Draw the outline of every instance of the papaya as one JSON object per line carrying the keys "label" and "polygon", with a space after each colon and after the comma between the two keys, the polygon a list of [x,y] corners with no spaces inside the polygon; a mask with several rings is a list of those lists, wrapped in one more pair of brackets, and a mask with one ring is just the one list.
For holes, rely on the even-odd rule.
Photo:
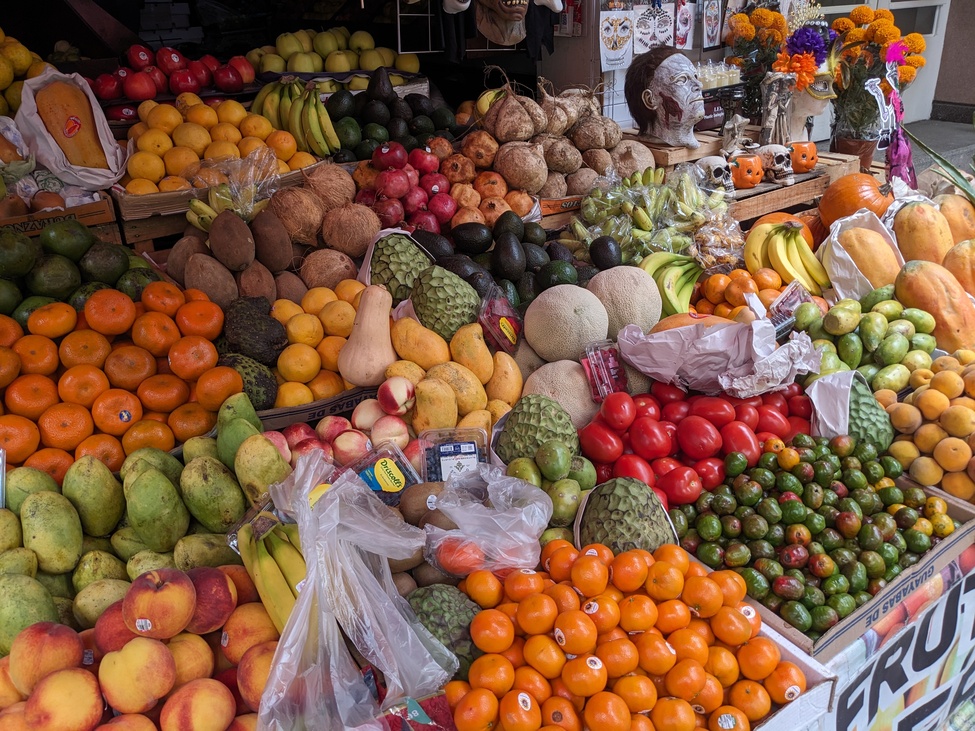
{"label": "papaya", "polygon": [[932,334],[936,339],[938,347],[948,352],[972,347],[975,342],[975,308],[962,286],[951,272],[940,264],[915,260],[906,262],[895,282],[895,296],[905,307],[923,310],[933,315],[935,326]]}
{"label": "papaya", "polygon": [[77,86],[61,81],[53,81],[35,93],[37,112],[48,132],[64,153],[68,161],[75,166],[108,169],[109,165],[99,136],[92,109],[88,96]]}
{"label": "papaya", "polygon": [[942,265],[952,273],[967,293],[975,295],[975,239],[960,241],[948,251],[944,258]]}
{"label": "papaya", "polygon": [[969,199],[963,196],[954,194],[944,194],[936,197],[935,201],[939,206],[940,211],[947,221],[955,244],[971,239],[975,239],[975,207]]}
{"label": "papaya", "polygon": [[941,264],[945,256],[955,243],[947,219],[937,209],[927,203],[909,203],[899,210],[894,217],[893,228],[897,243],[905,261],[920,260]]}
{"label": "papaya", "polygon": [[856,265],[859,270],[875,289],[893,284],[900,269],[895,253],[882,235],[870,229],[857,227],[844,230],[836,239]]}
{"label": "papaya", "polygon": [[704,315],[689,313],[680,313],[662,318],[658,323],[651,328],[648,334],[650,334],[676,328],[697,325],[703,325],[706,327],[711,327],[717,325],[725,325],[729,324],[729,320],[711,315]]}

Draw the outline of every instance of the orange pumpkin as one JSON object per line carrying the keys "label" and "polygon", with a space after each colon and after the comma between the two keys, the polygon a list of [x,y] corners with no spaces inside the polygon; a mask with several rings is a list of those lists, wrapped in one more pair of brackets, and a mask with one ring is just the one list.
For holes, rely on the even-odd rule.
{"label": "orange pumpkin", "polygon": [[805,173],[814,169],[818,162],[818,155],[815,143],[811,141],[791,142],[788,147],[793,169],[795,173]]}
{"label": "orange pumpkin", "polygon": [[736,189],[749,189],[758,185],[763,180],[764,172],[761,160],[757,155],[744,154],[736,156],[729,161],[731,169],[733,181]]}
{"label": "orange pumpkin", "polygon": [[798,214],[797,218],[807,226],[812,234],[813,240],[812,247],[814,251],[819,247],[829,234],[829,230],[824,224],[818,212],[814,210]]}
{"label": "orange pumpkin", "polygon": [[773,212],[760,217],[754,222],[753,227],[765,223],[793,223],[801,226],[801,233],[811,249],[815,250],[815,245],[813,234],[808,225],[798,217],[785,212]]}
{"label": "orange pumpkin", "polygon": [[824,193],[819,204],[819,213],[823,223],[827,227],[837,220],[853,214],[863,207],[881,217],[893,201],[893,197],[888,186],[882,186],[873,176],[862,173],[852,173],[839,178],[831,183]]}

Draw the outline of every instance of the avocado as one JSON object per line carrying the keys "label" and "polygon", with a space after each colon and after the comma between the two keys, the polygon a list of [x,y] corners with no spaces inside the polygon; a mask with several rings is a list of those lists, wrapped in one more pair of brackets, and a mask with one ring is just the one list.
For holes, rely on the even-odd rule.
{"label": "avocado", "polygon": [[362,114],[366,105],[370,100],[367,94],[362,92],[353,95],[354,100],[353,115],[360,120],[362,118]]}
{"label": "avocado", "polygon": [[87,251],[97,240],[89,228],[82,223],[74,219],[68,219],[46,225],[39,235],[40,244],[46,252],[65,256],[73,262],[78,262]]}
{"label": "avocado", "polygon": [[480,298],[486,297],[491,288],[494,284],[494,280],[490,273],[483,270],[473,272],[464,280],[472,286]]}
{"label": "avocado", "polygon": [[459,254],[443,257],[437,261],[437,265],[464,279],[471,275],[472,273],[483,269],[472,260],[470,256]]}
{"label": "avocado", "polygon": [[437,134],[432,132],[428,132],[417,135],[416,139],[419,147],[424,148],[429,147],[431,141],[436,138]]}
{"label": "avocado", "polygon": [[547,232],[538,222],[528,222],[524,224],[524,231],[521,240],[523,243],[528,242],[543,247],[547,239]]}
{"label": "avocado", "polygon": [[450,256],[454,254],[454,247],[448,239],[442,235],[419,229],[412,232],[411,237],[428,253],[437,261],[444,257]]}
{"label": "avocado", "polygon": [[70,259],[62,255],[52,253],[45,256],[39,261],[34,266],[24,279],[27,289],[33,294],[63,299],[72,293],[82,283],[80,271],[75,263]]}
{"label": "avocado", "polygon": [[448,141],[453,142],[455,138],[455,134],[449,130],[437,130],[435,134],[439,136]]}
{"label": "avocado", "polygon": [[593,240],[589,247],[589,254],[593,265],[601,270],[609,269],[621,265],[621,251],[620,246],[616,239],[610,236],[600,236]]}
{"label": "avocado", "polygon": [[541,267],[549,262],[550,258],[546,251],[540,246],[530,243],[521,243],[526,256],[526,271],[537,272]]}
{"label": "avocado", "polygon": [[454,113],[447,106],[440,106],[433,110],[429,117],[433,122],[435,129],[449,129],[455,124],[456,120]]}
{"label": "avocado", "polygon": [[342,149],[353,150],[362,140],[361,130],[358,123],[354,118],[348,116],[338,120],[334,125],[334,129],[339,139]]}
{"label": "avocado", "polygon": [[434,112],[434,106],[430,98],[425,95],[414,93],[406,95],[405,100],[411,108],[414,115],[426,115],[428,116]]}
{"label": "avocado", "polygon": [[520,299],[516,285],[511,281],[505,279],[497,280],[497,284],[501,292],[511,305],[512,307],[517,308],[520,303]]}
{"label": "avocado", "polygon": [[365,92],[368,96],[370,100],[382,101],[386,104],[392,103],[397,97],[396,93],[390,81],[388,73],[385,67],[380,67],[373,71],[373,72]]}
{"label": "avocado", "polygon": [[368,123],[362,129],[362,135],[363,139],[374,140],[380,143],[385,142],[389,140],[389,133],[384,126],[374,123]]}
{"label": "avocado", "polygon": [[96,242],[85,254],[78,263],[82,278],[85,282],[101,282],[112,286],[130,267],[127,253],[124,248],[115,244],[103,242]]}
{"label": "avocado", "polygon": [[503,213],[496,219],[493,230],[493,234],[496,240],[503,233],[511,233],[516,236],[519,242],[523,241],[524,231],[524,223],[520,217],[512,211],[508,210]]}
{"label": "avocado", "polygon": [[357,145],[353,151],[356,160],[371,160],[373,153],[382,143],[372,139],[365,139]]}
{"label": "avocado", "polygon": [[436,128],[430,117],[423,115],[419,115],[414,117],[409,123],[410,132],[415,135],[429,133],[433,133]]}
{"label": "avocado", "polygon": [[22,326],[25,330],[27,326],[27,319],[32,312],[42,306],[56,302],[55,298],[44,296],[32,295],[22,300],[13,311],[10,316]]}
{"label": "avocado", "polygon": [[387,141],[390,139],[398,139],[409,135],[409,125],[405,120],[394,118],[389,120],[385,127],[387,131]]}
{"label": "avocado", "polygon": [[578,272],[568,261],[553,260],[540,269],[536,278],[540,289],[546,289],[553,286],[563,284],[576,284],[578,281]]}
{"label": "avocado", "polygon": [[122,275],[115,284],[115,288],[129,295],[135,303],[140,301],[143,289],[151,282],[156,281],[161,281],[161,277],[152,269],[141,268],[137,269],[131,269]]}
{"label": "avocado", "polygon": [[32,238],[9,227],[1,227],[0,232],[0,278],[16,278],[26,275],[43,255],[44,251],[38,238]]}
{"label": "avocado", "polygon": [[586,287],[591,279],[601,270],[589,264],[580,264],[575,267],[578,275],[577,284],[582,287]]}
{"label": "avocado", "polygon": [[358,115],[365,124],[373,123],[385,126],[389,123],[391,116],[388,108],[382,101],[376,100],[370,100],[365,105],[360,115]]}
{"label": "avocado", "polygon": [[78,312],[82,311],[87,300],[94,292],[103,289],[111,289],[110,285],[100,281],[88,281],[75,290],[65,301],[72,306]]}
{"label": "avocado", "polygon": [[412,120],[414,116],[413,110],[407,102],[403,99],[398,98],[389,105],[391,116],[408,122]]}
{"label": "avocado", "polygon": [[403,145],[403,146],[407,151],[411,151],[419,146],[419,142],[415,136],[409,134],[404,136],[395,138],[395,141]]}
{"label": "avocado", "polygon": [[[371,158],[371,152],[366,158],[359,158],[354,150],[341,149],[332,154],[332,161],[335,163],[347,163],[354,162],[361,159],[367,159]],[[367,141],[367,144],[376,145],[377,147],[379,143],[375,143],[374,141]],[[359,150],[359,145],[357,145],[355,150]]]}
{"label": "avocado", "polygon": [[546,251],[552,261],[561,261],[569,263],[573,260],[573,257],[571,251],[563,245],[556,242],[550,242],[546,247]]}
{"label": "avocado", "polygon": [[472,257],[473,261],[480,267],[489,270],[491,266],[491,252],[482,252]]}
{"label": "avocado", "polygon": [[331,94],[325,102],[325,107],[331,119],[340,119],[344,117],[354,115],[355,111],[355,95],[348,90],[342,89]]}
{"label": "avocado", "polygon": [[10,315],[24,298],[16,283],[10,280],[0,279],[0,314]]}
{"label": "avocado", "polygon": [[491,247],[492,241],[491,231],[485,224],[474,222],[460,224],[453,228],[451,232],[456,250],[461,253],[467,254],[472,256],[486,251]]}
{"label": "avocado", "polygon": [[517,236],[510,232],[505,232],[496,237],[494,247],[491,253],[491,271],[495,277],[517,281],[526,271],[526,259],[525,252]]}
{"label": "avocado", "polygon": [[516,285],[518,295],[521,301],[519,306],[525,305],[533,300],[538,294],[540,290],[536,281],[536,276],[531,272],[526,272],[518,281]]}

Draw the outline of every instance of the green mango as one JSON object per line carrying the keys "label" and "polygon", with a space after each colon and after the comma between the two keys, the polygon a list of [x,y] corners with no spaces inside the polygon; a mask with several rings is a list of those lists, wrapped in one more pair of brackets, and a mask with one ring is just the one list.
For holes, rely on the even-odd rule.
{"label": "green mango", "polygon": [[242,418],[251,423],[258,432],[263,431],[263,426],[249,398],[245,392],[241,392],[226,399],[219,409],[217,415],[217,427],[219,431],[229,424],[233,419]]}
{"label": "green mango", "polygon": [[793,314],[795,320],[794,329],[799,332],[805,332],[812,323],[822,318],[822,311],[816,303],[812,302],[804,302],[797,307]]}
{"label": "green mango", "polygon": [[836,346],[832,340],[824,339],[817,339],[812,342],[813,348],[821,353],[827,352],[836,353],[837,350]]}
{"label": "green mango", "polygon": [[841,336],[837,342],[837,353],[840,359],[850,367],[855,368],[859,366],[864,351],[862,342],[857,334],[851,332]]}
{"label": "green mango", "polygon": [[860,299],[861,312],[870,312],[873,307],[880,302],[887,300],[893,299],[895,290],[894,283],[875,289]]}
{"label": "green mango", "polygon": [[178,485],[183,466],[182,462],[168,452],[152,447],[145,447],[136,450],[127,456],[120,470],[120,475],[123,482],[129,477],[131,472],[139,472],[148,467],[153,467],[162,472],[171,483]]}
{"label": "green mango", "polygon": [[227,545],[225,533],[217,534],[196,534],[183,537],[177,544],[174,551],[174,561],[177,568],[183,571],[202,566],[216,567],[231,564],[241,564],[241,557]]}
{"label": "green mango", "polygon": [[884,389],[888,389],[898,392],[907,387],[910,377],[910,372],[907,367],[898,363],[883,367],[871,380],[871,387],[875,392]]}
{"label": "green mango", "polygon": [[37,556],[31,549],[18,547],[0,553],[0,574],[17,574],[29,576],[35,579],[38,567],[38,561]]}
{"label": "green mango", "polygon": [[233,470],[235,457],[240,446],[247,438],[262,433],[247,420],[243,418],[234,418],[229,421],[225,427],[218,428],[217,439],[217,455],[219,460],[229,469]]}
{"label": "green mango", "polygon": [[901,363],[907,367],[912,372],[918,369],[930,369],[933,361],[930,354],[922,350],[916,349],[908,352],[902,360]]}
{"label": "green mango", "polygon": [[153,467],[149,467],[137,474],[131,474],[125,480],[123,486],[127,507],[127,518],[139,539],[151,550],[158,552],[172,551],[178,540],[185,534],[190,522],[189,513],[176,488],[163,472]]}
{"label": "green mango", "polygon": [[183,500],[191,514],[211,532],[225,533],[242,518],[246,510],[245,497],[232,472],[215,457],[200,456],[187,463],[181,476],[180,487]]}
{"label": "green mango", "polygon": [[24,546],[37,554],[38,568],[49,573],[66,573],[72,571],[80,560],[83,541],[82,525],[78,513],[68,499],[59,493],[44,491],[30,494],[23,502],[20,513],[23,531]]}
{"label": "green mango", "polygon": [[86,455],[74,462],[68,469],[63,480],[62,491],[78,512],[85,534],[98,537],[110,535],[125,513],[125,503],[122,486],[105,464],[94,456]]}
{"label": "green mango", "polygon": [[835,336],[840,336],[848,333],[852,333],[857,327],[861,318],[859,310],[859,303],[855,309],[851,306],[844,306],[834,305],[823,318],[823,329],[828,333]]}
{"label": "green mango", "polygon": [[20,574],[0,575],[0,642],[0,656],[9,654],[13,640],[23,629],[38,622],[58,622],[59,616],[51,595],[36,579]]}
{"label": "green mango", "polygon": [[116,555],[124,561],[128,561],[135,554],[148,549],[139,537],[134,528],[130,526],[126,526],[118,529],[113,534],[111,538],[111,544]]}
{"label": "green mango", "polygon": [[860,366],[856,370],[864,376],[868,382],[872,382],[873,378],[880,372],[881,367],[873,363],[869,363]]}
{"label": "green mango", "polygon": [[936,324],[935,319],[931,314],[923,310],[916,308],[907,308],[902,312],[901,317],[911,322],[915,327],[917,333],[928,334],[933,332]]}
{"label": "green mango", "polygon": [[162,568],[176,568],[172,552],[163,553],[159,553],[149,550],[143,550],[131,557],[126,564],[126,572],[130,581],[134,581],[139,576],[149,571],[156,570]]}
{"label": "green mango", "polygon": [[872,353],[879,347],[885,336],[888,322],[881,313],[871,312],[864,315],[861,319],[858,330],[859,335],[866,351]]}
{"label": "green mango", "polygon": [[909,339],[916,334],[916,329],[914,324],[908,320],[903,318],[901,318],[889,322],[885,337],[888,337],[893,334],[898,333]]}
{"label": "green mango", "polygon": [[870,309],[872,312],[876,312],[881,314],[889,321],[895,320],[901,317],[904,308],[902,304],[895,300],[891,299],[880,302]]}
{"label": "green mango", "polygon": [[884,339],[874,354],[875,361],[882,366],[887,366],[900,363],[910,349],[910,342],[907,337],[899,333],[894,333]]}
{"label": "green mango", "polygon": [[183,452],[182,457],[184,464],[188,465],[195,458],[201,456],[206,456],[217,457],[217,445],[215,437],[198,436],[189,438],[183,445]]}
{"label": "green mango", "polygon": [[930,355],[934,351],[937,346],[936,338],[929,334],[919,332],[910,338],[910,346],[912,350],[922,350]]}

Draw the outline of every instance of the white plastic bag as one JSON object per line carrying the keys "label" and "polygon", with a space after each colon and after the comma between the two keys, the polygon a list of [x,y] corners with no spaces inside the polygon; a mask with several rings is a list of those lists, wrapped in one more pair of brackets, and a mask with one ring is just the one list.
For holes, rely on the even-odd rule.
{"label": "white plastic bag", "polygon": [[899,265],[903,267],[904,259],[891,232],[874,213],[866,209],[861,209],[853,215],[834,221],[830,228],[829,235],[816,252],[828,274],[831,288],[826,297],[832,303],[844,298],[859,299],[875,289],[859,269],[838,239],[841,233],[852,228],[864,228],[880,234],[891,248]]}
{"label": "white plastic bag", "polygon": [[[63,74],[51,68],[38,76],[27,80],[23,85],[21,106],[16,114],[16,123],[30,149],[36,157],[38,163],[52,171],[63,182],[88,190],[107,190],[125,174],[126,152],[117,144],[107,119],[97,99],[81,74]],[[99,140],[109,165],[108,169],[73,166],[67,159],[64,153],[48,132],[38,113],[34,94],[55,81],[60,81],[77,86],[86,94],[90,102]]]}

